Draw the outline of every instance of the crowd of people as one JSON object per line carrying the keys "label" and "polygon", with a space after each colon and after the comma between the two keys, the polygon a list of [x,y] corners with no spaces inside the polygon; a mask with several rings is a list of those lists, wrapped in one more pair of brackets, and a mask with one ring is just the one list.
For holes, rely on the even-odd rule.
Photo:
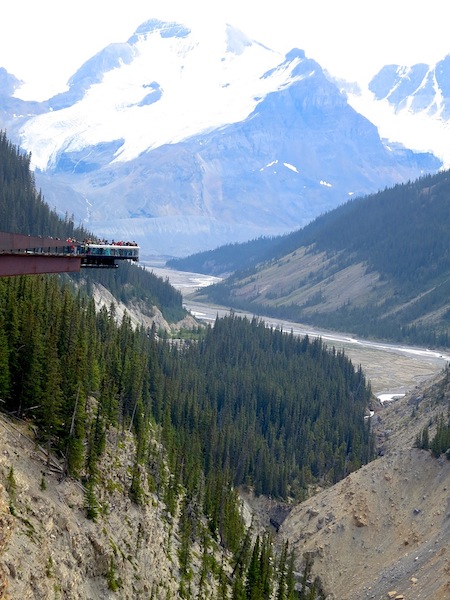
{"label": "crowd of people", "polygon": [[131,241],[109,241],[105,239],[100,240],[98,239],[92,239],[88,238],[83,240],[83,242],[79,242],[77,239],[68,237],[66,241],[73,247],[76,245],[104,245],[127,246],[139,246],[135,241],[129,242]]}
{"label": "crowd of people", "polygon": [[114,241],[116,240],[109,241],[105,239],[100,240],[96,240],[86,239],[82,242],[86,245],[94,244],[95,245],[99,245],[132,246],[138,246],[138,245],[135,241],[129,242],[131,241]]}

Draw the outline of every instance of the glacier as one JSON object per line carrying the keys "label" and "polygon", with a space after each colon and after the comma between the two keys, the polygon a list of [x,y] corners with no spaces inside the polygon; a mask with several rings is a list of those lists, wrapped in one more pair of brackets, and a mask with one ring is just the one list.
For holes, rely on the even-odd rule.
{"label": "glacier", "polygon": [[99,237],[136,240],[142,247],[142,256],[180,256],[234,242],[287,233],[304,226],[315,217],[350,199],[439,170],[443,163],[430,152],[416,152],[392,139],[382,140],[381,129],[350,103],[351,98],[316,61],[296,47],[284,56],[254,40],[230,24],[205,24],[199,27],[151,19],[143,23],[126,41],[111,44],[85,62],[69,80],[67,90],[43,102],[29,102],[14,97],[13,93],[19,82],[14,76],[0,71],[0,123],[31,156],[36,181],[49,205],[63,215],[69,215]]}

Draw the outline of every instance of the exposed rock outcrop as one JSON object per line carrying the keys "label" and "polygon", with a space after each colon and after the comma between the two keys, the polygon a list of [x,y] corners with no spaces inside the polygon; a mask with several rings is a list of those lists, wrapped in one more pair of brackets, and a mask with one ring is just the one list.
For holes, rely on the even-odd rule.
{"label": "exposed rock outcrop", "polygon": [[389,430],[390,434],[384,445],[384,455],[355,472],[334,486],[321,492],[293,509],[280,527],[280,535],[289,540],[300,559],[306,554],[313,558],[312,573],[321,579],[324,590],[337,600],[351,600],[392,598],[447,600],[450,596],[450,548],[448,544],[450,533],[450,462],[444,455],[437,459],[428,452],[414,447],[416,436],[429,421],[434,422],[437,415],[446,413],[448,402],[436,401],[436,389],[443,386],[435,381],[425,389],[420,402],[414,401],[414,417],[411,410],[410,395],[394,402],[383,411],[377,413],[374,425],[383,440],[382,431]]}
{"label": "exposed rock outcrop", "polygon": [[[165,508],[156,495],[151,493],[143,480],[146,502],[141,506],[132,503],[127,492],[131,479],[131,470],[134,453],[131,437],[110,432],[101,467],[102,485],[97,488],[99,512],[96,522],[86,518],[86,495],[81,483],[65,477],[56,467],[49,468],[46,455],[35,443],[32,432],[21,423],[14,423],[0,416],[0,479],[4,484],[0,489],[0,596],[1,600],[63,598],[75,600],[82,598],[100,599],[113,598],[129,599],[142,598],[178,598],[178,571],[175,538],[172,534],[170,523],[164,512]],[[7,481],[13,482],[14,492],[5,490]]]}

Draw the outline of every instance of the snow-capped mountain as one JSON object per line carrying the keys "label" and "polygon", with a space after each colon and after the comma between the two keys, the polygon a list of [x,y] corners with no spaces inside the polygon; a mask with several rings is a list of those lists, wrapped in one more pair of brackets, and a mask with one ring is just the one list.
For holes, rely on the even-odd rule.
{"label": "snow-capped mountain", "polygon": [[349,101],[354,108],[377,126],[382,136],[400,141],[409,148],[422,152],[432,152],[441,159],[446,168],[450,168],[450,54],[443,59],[432,65],[421,63],[410,66],[398,65],[386,65],[373,77],[365,91],[349,94]]}
{"label": "snow-capped mountain", "polygon": [[71,90],[67,99],[63,96],[65,107],[61,107],[61,98],[57,99],[59,110],[54,110],[28,122],[21,130],[22,142],[25,147],[33,147],[34,162],[40,169],[55,168],[62,152],[76,152],[101,143],[113,143],[117,146],[112,162],[127,162],[136,158],[142,153],[195,136],[244,119],[253,111],[260,99],[272,92],[292,83],[304,75],[294,75],[293,71],[301,59],[297,57],[283,64],[283,57],[246,38],[242,33],[229,26],[220,35],[209,38],[207,48],[204,41],[193,36],[191,31],[180,25],[152,20],[142,25],[125,44],[112,45],[85,64],[69,83]]}
{"label": "snow-capped mountain", "polygon": [[446,122],[450,117],[450,55],[433,66],[421,63],[410,67],[406,67],[398,65],[387,65],[370,81],[369,88],[378,100],[386,99],[398,112],[406,110],[415,114],[424,113],[433,117],[439,117]]}
{"label": "snow-capped mountain", "polygon": [[226,243],[286,232],[299,228],[318,215],[349,199],[439,169],[440,161],[431,155],[414,153],[396,144],[385,145],[375,126],[350,106],[346,98],[324,74],[319,64],[295,48],[285,57],[250,39],[230,25],[214,32],[189,29],[180,24],[151,20],[143,24],[126,43],[112,44],[86,62],[68,82],[68,90],[42,103],[25,102],[12,95],[20,84],[14,76],[0,70],[0,126],[26,150],[31,152],[38,184],[49,204],[83,222],[87,228],[104,237],[134,239],[142,245],[144,254],[182,255]]}

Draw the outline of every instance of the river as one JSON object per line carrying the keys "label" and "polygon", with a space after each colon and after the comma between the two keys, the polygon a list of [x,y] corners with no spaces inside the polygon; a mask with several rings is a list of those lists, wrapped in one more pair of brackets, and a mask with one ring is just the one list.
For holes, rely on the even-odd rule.
{"label": "river", "polygon": [[[270,326],[299,335],[307,335],[321,338],[328,346],[343,350],[355,365],[361,365],[375,395],[383,401],[387,401],[411,391],[419,384],[440,372],[450,361],[450,353],[417,347],[360,339],[348,334],[317,329],[304,324],[258,315]],[[158,276],[169,280],[172,285],[182,293],[184,305],[197,319],[212,323],[216,318],[230,313],[231,308],[215,305],[200,303],[191,297],[198,289],[220,281],[220,278],[197,273],[177,271],[166,268],[163,264],[142,262],[142,265],[152,271]],[[234,309],[235,314],[247,316],[252,319],[253,314]]]}

